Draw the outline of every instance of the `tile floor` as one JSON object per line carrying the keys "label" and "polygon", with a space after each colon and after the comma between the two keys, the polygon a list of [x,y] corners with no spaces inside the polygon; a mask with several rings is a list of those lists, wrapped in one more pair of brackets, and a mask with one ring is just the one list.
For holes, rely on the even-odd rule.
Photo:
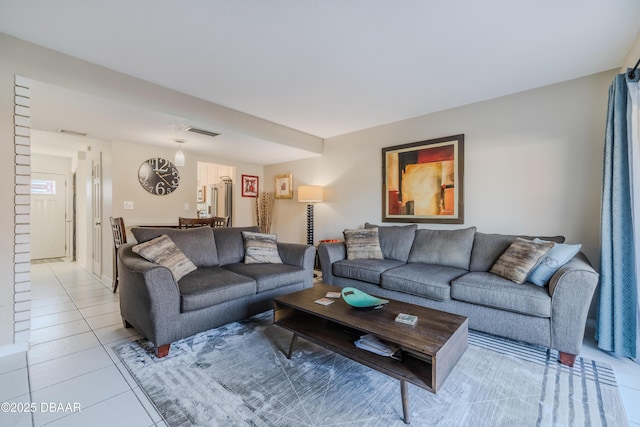
{"label": "tile floor", "polygon": [[[0,402],[16,403],[15,408],[22,404],[35,404],[36,410],[32,413],[0,413],[0,426],[124,426],[141,427],[166,425],[110,348],[118,342],[140,338],[133,329],[123,329],[119,313],[118,296],[111,293],[110,288],[73,263],[53,262],[32,265],[32,295],[31,346],[26,358],[22,354],[0,358]],[[640,366],[627,359],[615,358],[597,348],[591,331],[587,331],[582,356],[606,362],[614,367],[631,426],[640,427]]]}

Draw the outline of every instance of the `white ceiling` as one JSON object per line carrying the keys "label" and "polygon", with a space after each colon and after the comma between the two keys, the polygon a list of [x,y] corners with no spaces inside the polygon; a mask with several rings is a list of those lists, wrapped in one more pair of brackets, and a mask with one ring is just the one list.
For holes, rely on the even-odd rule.
{"label": "white ceiling", "polygon": [[[600,72],[621,66],[640,30],[640,2],[636,0],[484,0],[402,0],[238,0],[234,1],[124,0],[0,0],[0,31],[141,79],[298,130],[325,138]],[[182,119],[155,116],[150,112],[126,112],[123,128],[150,125],[137,138],[161,138]],[[230,141],[221,140],[221,152],[229,152],[227,144],[243,142],[251,149],[264,145],[264,152],[278,151],[277,160],[299,158],[313,154],[301,150],[247,139],[244,135],[229,135]],[[108,140],[111,136],[95,134],[90,127],[99,119],[74,123],[72,117],[64,124],[45,123],[52,126],[76,128]],[[273,163],[259,152],[260,164]],[[107,105],[100,114],[115,114]]]}

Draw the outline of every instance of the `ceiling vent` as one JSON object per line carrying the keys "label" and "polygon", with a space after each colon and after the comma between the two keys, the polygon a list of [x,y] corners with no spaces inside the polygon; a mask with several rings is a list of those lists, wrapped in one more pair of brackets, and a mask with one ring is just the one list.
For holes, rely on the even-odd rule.
{"label": "ceiling vent", "polygon": [[72,130],[64,129],[58,129],[56,130],[60,133],[74,135],[81,136],[85,136],[88,134],[86,133]]}
{"label": "ceiling vent", "polygon": [[192,126],[188,126],[185,130],[186,131],[203,135],[214,137],[218,136],[219,134],[214,132],[202,129],[196,128]]}

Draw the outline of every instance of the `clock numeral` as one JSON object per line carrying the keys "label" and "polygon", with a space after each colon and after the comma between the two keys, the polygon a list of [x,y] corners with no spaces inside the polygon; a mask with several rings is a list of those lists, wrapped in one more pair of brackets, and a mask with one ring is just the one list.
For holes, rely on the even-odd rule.
{"label": "clock numeral", "polygon": [[163,182],[158,182],[155,187],[155,193],[159,195],[163,195],[166,194],[166,189]]}

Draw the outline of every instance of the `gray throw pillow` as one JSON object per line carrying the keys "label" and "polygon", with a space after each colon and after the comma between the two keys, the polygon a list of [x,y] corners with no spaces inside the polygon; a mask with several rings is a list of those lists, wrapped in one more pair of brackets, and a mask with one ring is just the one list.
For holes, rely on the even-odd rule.
{"label": "gray throw pillow", "polygon": [[417,224],[412,224],[404,226],[380,226],[368,223],[365,223],[365,228],[378,228],[379,242],[384,258],[407,262],[412,245],[414,240]]}
{"label": "gray throw pillow", "polygon": [[420,229],[416,231],[413,245],[407,262],[419,262],[427,264],[432,264],[469,270],[470,259],[475,235],[476,227],[469,227],[471,228],[452,230],[442,230]]}
{"label": "gray throw pillow", "polygon": [[347,256],[347,260],[364,259],[383,259],[384,257],[380,247],[378,228],[369,228],[367,229],[345,230],[343,232],[345,241]]}
{"label": "gray throw pillow", "polygon": [[156,238],[134,246],[132,249],[133,252],[138,254],[149,261],[167,267],[172,273],[176,281],[178,281],[187,274],[197,269],[197,268],[174,243],[166,234]]}
{"label": "gray throw pillow", "polygon": [[276,235],[244,231],[242,233],[245,253],[244,262],[246,264],[269,263],[274,264],[283,264],[279,254],[277,246],[277,239]]}
{"label": "gray throw pillow", "polygon": [[508,279],[518,284],[522,284],[541,258],[550,251],[554,244],[553,242],[532,241],[518,237],[498,259],[489,272]]}

